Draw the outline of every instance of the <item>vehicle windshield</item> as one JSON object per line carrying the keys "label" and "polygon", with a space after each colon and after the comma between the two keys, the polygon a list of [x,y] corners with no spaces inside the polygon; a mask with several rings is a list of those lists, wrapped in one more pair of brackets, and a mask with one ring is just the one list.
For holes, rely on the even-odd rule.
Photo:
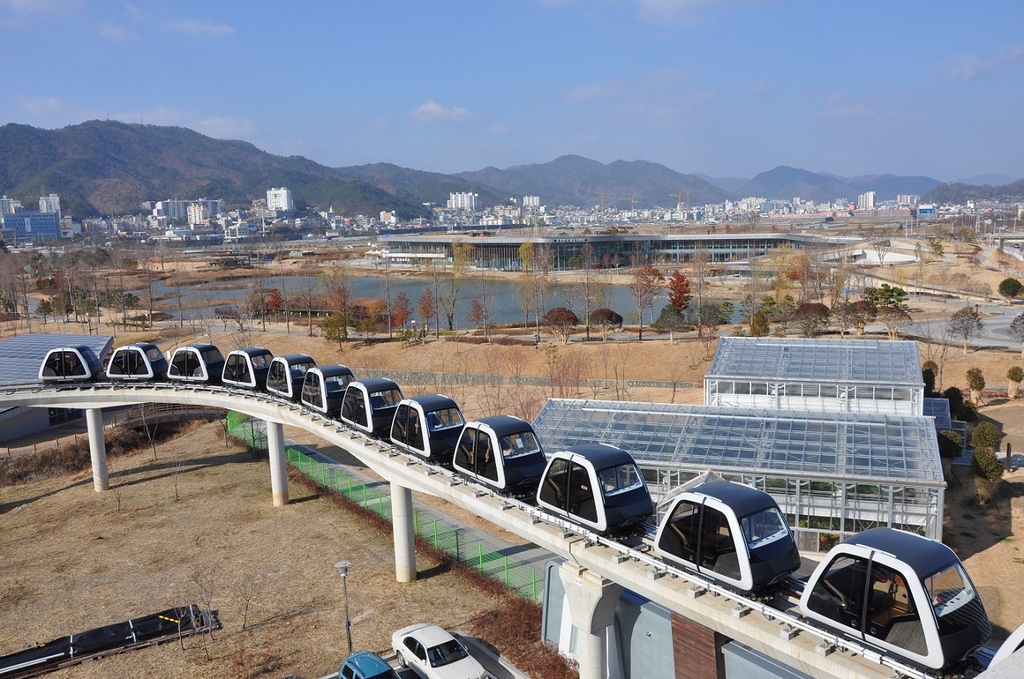
{"label": "vehicle windshield", "polygon": [[403,399],[400,390],[393,388],[370,393],[370,400],[372,407],[383,407],[396,405]]}
{"label": "vehicle windshield", "polygon": [[258,354],[251,357],[252,365],[253,363],[254,368],[263,368],[269,366],[268,354]]}
{"label": "vehicle windshield", "polygon": [[158,361],[163,358],[163,355],[158,347],[151,347],[146,350],[146,354],[151,363]]}
{"label": "vehicle windshield", "polygon": [[634,489],[642,486],[642,479],[638,469],[635,464],[624,464],[600,471],[598,475],[601,486],[606,496]]}
{"label": "vehicle windshield", "polygon": [[533,431],[523,431],[500,437],[500,445],[503,456],[507,458],[511,458],[538,452],[541,450],[540,445]]}
{"label": "vehicle windshield", "polygon": [[463,425],[464,421],[458,408],[451,407],[429,412],[426,415],[427,424],[430,431],[440,430]]}
{"label": "vehicle windshield", "polygon": [[776,508],[770,507],[740,519],[741,527],[749,548],[753,549],[770,543],[788,535],[788,526],[781,514]]}
{"label": "vehicle windshield", "polygon": [[429,662],[431,667],[440,667],[468,657],[468,653],[457,640],[453,639],[437,646],[432,647],[427,650]]}
{"label": "vehicle windshield", "polygon": [[928,594],[937,618],[941,618],[960,608],[974,599],[977,595],[960,564],[956,563],[921,580]]}
{"label": "vehicle windshield", "polygon": [[217,363],[223,361],[223,355],[216,347],[202,351],[201,353],[203,360],[208,364]]}
{"label": "vehicle windshield", "polygon": [[308,370],[316,366],[315,362],[311,361],[305,362],[290,364],[289,368],[293,380],[301,381]]}
{"label": "vehicle windshield", "polygon": [[340,391],[344,391],[349,382],[353,381],[352,375],[336,375],[338,376],[325,377],[325,388],[328,393],[334,393]]}

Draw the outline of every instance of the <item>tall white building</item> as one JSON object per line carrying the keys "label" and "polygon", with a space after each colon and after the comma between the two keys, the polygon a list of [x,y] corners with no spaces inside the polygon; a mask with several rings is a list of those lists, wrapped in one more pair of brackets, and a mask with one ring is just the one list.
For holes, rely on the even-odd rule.
{"label": "tall white building", "polygon": [[4,194],[0,200],[0,215],[5,214],[14,214],[15,210],[22,207],[22,206],[19,200],[9,198]]}
{"label": "tall white building", "polygon": [[205,202],[196,202],[189,205],[187,210],[188,218],[188,223],[191,225],[201,224],[207,221],[210,217],[210,212]]}
{"label": "tall white building", "polygon": [[479,201],[478,194],[474,193],[451,193],[446,206],[450,209],[463,209],[473,211],[479,210]]}
{"label": "tall white building", "polygon": [[39,199],[39,211],[42,213],[55,213],[59,216],[61,211],[59,195],[55,193],[52,193],[47,196],[41,196]]}
{"label": "tall white building", "polygon": [[524,196],[523,201],[523,207],[528,208],[538,208],[540,205],[540,200],[539,196]]}
{"label": "tall white building", "polygon": [[858,196],[857,209],[862,210],[874,209],[875,205],[875,199],[876,193],[873,191],[868,191]]}
{"label": "tall white building", "polygon": [[294,211],[294,203],[291,190],[285,187],[280,188],[274,188],[267,190],[267,207],[270,210],[283,211]]}

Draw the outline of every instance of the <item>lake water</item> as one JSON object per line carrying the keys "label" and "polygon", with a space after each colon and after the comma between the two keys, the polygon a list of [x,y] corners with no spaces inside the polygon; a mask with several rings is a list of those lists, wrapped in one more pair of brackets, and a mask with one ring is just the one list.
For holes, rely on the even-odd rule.
{"label": "lake water", "polygon": [[[514,282],[507,279],[488,279],[494,291],[490,322],[494,324],[523,323],[524,316]],[[223,281],[193,286],[187,289],[185,299],[193,302],[201,298],[214,300],[219,305],[242,299],[249,291],[249,280],[240,279],[233,281]],[[396,276],[392,278],[392,298],[401,290],[409,298],[412,311],[411,318],[419,320],[418,303],[425,290],[434,286],[430,278],[414,279]],[[635,305],[625,285],[608,285],[606,302],[595,306],[607,306],[623,316],[627,322],[634,322]],[[354,299],[384,299],[383,278],[352,276],[349,281]],[[468,319],[470,302],[476,294],[476,283],[468,279],[460,289],[456,317],[456,326],[460,328],[473,327]],[[266,288],[284,289],[294,299],[298,291],[307,286],[307,278],[302,275],[266,278]],[[559,306],[572,306],[567,300],[572,286],[555,282],[548,289],[544,303],[544,310]],[[154,284],[154,294],[173,302],[175,289],[159,281]],[[667,290],[662,290],[654,304],[655,318],[667,301]],[[644,324],[651,322],[647,311]],[[173,316],[175,309],[167,309]],[[442,314],[442,327],[446,324]]]}

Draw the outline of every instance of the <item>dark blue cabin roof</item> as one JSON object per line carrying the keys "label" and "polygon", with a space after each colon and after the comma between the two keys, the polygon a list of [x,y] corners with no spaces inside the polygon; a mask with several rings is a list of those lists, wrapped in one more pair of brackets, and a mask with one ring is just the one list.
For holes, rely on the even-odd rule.
{"label": "dark blue cabin roof", "polygon": [[319,370],[324,377],[332,377],[342,375],[354,375],[351,369],[344,365],[336,364],[337,365],[319,366],[313,370]]}
{"label": "dark blue cabin roof", "polygon": [[372,393],[389,389],[399,388],[397,383],[390,379],[384,378],[371,378],[353,382],[349,386],[361,385],[368,393]]}
{"label": "dark blue cabin roof", "polygon": [[476,422],[489,426],[498,436],[503,436],[528,431],[533,431],[532,426],[527,422],[517,417],[504,415],[481,418]]}
{"label": "dark blue cabin roof", "polygon": [[159,352],[159,348],[156,344],[148,342],[136,342],[125,346],[130,347],[137,347],[141,349],[145,352],[147,352],[151,349],[157,349]]}
{"label": "dark blue cabin roof", "polygon": [[235,352],[240,352],[245,354],[251,357],[262,355],[272,355],[271,351],[265,348],[261,347],[249,347],[235,350]]}
{"label": "dark blue cabin roof", "polygon": [[635,464],[633,457],[627,452],[618,448],[604,444],[594,443],[596,444],[584,444],[566,448],[564,452],[581,455],[591,462],[597,471],[625,464]]}
{"label": "dark blue cabin roof", "polygon": [[276,356],[274,360],[280,359],[288,365],[290,365],[313,362],[315,365],[315,360],[310,356],[303,354],[290,354],[288,355]]}
{"label": "dark blue cabin roof", "polygon": [[198,344],[190,344],[179,348],[184,349],[194,349],[203,352],[213,349],[221,350],[215,345],[207,343],[200,343]]}
{"label": "dark blue cabin roof", "polygon": [[764,509],[777,507],[775,501],[766,493],[742,484],[724,481],[705,483],[692,489],[688,492],[699,493],[719,500],[731,508],[738,518],[742,518]]}
{"label": "dark blue cabin roof", "polygon": [[412,397],[408,400],[419,403],[425,413],[448,408],[454,408],[459,409],[458,404],[452,399],[446,396],[440,395],[424,395]]}
{"label": "dark blue cabin roof", "polygon": [[915,534],[888,528],[882,527],[868,530],[847,539],[845,543],[870,547],[893,555],[910,566],[919,578],[925,578],[959,561],[956,555],[942,543]]}

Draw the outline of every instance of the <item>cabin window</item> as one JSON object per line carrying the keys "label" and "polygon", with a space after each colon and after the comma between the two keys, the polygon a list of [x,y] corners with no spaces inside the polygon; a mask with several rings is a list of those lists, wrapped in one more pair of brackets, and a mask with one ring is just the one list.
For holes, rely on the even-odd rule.
{"label": "cabin window", "polygon": [[777,508],[770,507],[740,519],[740,525],[749,548],[752,550],[771,543],[788,535],[788,529],[787,524]]}
{"label": "cabin window", "polygon": [[409,408],[408,438],[408,445],[422,451],[428,449],[424,442],[424,435],[419,414],[415,409]]}
{"label": "cabin window", "polygon": [[594,489],[587,468],[577,463],[572,463],[570,467],[569,480],[569,497],[568,512],[572,515],[591,522],[597,522],[597,515]]}
{"label": "cabin window", "polygon": [[226,376],[229,380],[244,383],[248,383],[252,381],[250,374],[249,365],[247,361],[247,356],[240,354],[233,354],[228,357]]}
{"label": "cabin window", "polygon": [[696,552],[698,543],[700,524],[700,504],[683,500],[678,502],[662,533],[659,547],[666,552],[675,555],[684,561],[691,563],[696,563]]}
{"label": "cabin window", "polygon": [[642,486],[642,481],[639,471],[634,464],[625,464],[599,471],[599,480],[605,496],[627,491]]}
{"label": "cabin window", "polygon": [[951,615],[978,597],[960,564],[954,564],[922,580],[923,584],[928,594],[939,625],[940,635],[952,634],[972,625],[979,617],[975,607],[969,607],[957,615]]}
{"label": "cabin window", "polygon": [[560,457],[552,461],[540,489],[539,500],[551,506],[564,511],[566,506],[566,499],[568,492],[568,460]]}
{"label": "cabin window", "polygon": [[64,369],[62,359],[62,352],[56,352],[48,355],[42,372],[44,377],[56,377],[68,374]]}
{"label": "cabin window", "polygon": [[727,578],[740,579],[740,574],[735,542],[729,526],[728,518],[725,513],[712,507],[705,506],[701,524],[701,538],[699,552],[699,566],[713,571]]}
{"label": "cabin window", "polygon": [[455,452],[454,463],[460,467],[476,474],[476,438],[478,430],[474,428],[466,428],[459,440],[457,448]]}
{"label": "cabin window", "polygon": [[283,361],[276,361],[271,365],[267,380],[267,387],[282,392],[287,390],[287,381],[285,371],[285,366]]}
{"label": "cabin window", "polygon": [[841,555],[834,559],[812,590],[807,607],[812,611],[843,625],[862,631],[863,602],[867,569],[867,560]]}
{"label": "cabin window", "polygon": [[464,421],[458,408],[450,407],[429,412],[426,417],[429,430],[432,431],[464,425]]}
{"label": "cabin window", "polygon": [[173,356],[169,369],[170,376],[201,376],[201,369],[191,350],[177,351]]}
{"label": "cabin window", "polygon": [[523,431],[500,437],[500,443],[502,455],[506,458],[509,458],[541,452],[541,447],[533,431]]}
{"label": "cabin window", "polygon": [[308,373],[305,379],[301,399],[316,408],[324,408],[323,399],[319,375],[315,373]]}
{"label": "cabin window", "polygon": [[124,375],[128,373],[127,366],[127,357],[126,352],[120,351],[115,354],[110,363],[107,371],[109,375]]}
{"label": "cabin window", "polygon": [[257,354],[251,357],[251,361],[254,369],[268,368],[270,361],[268,358],[269,354]]}
{"label": "cabin window", "polygon": [[78,357],[74,352],[65,352],[64,357],[64,374],[67,376],[85,376],[87,373],[86,366]]}
{"label": "cabin window", "polygon": [[484,432],[477,430],[476,450],[477,460],[479,467],[479,474],[486,479],[497,482],[498,478],[498,472],[495,452],[491,436]]}
{"label": "cabin window", "polygon": [[163,357],[163,355],[158,347],[151,347],[146,350],[146,355],[150,362],[153,363],[160,361]]}
{"label": "cabin window", "polygon": [[365,405],[362,392],[356,389],[346,391],[343,401],[341,414],[344,419],[365,426],[367,425],[367,421]]}
{"label": "cabin window", "polygon": [[127,358],[128,374],[136,376],[148,375],[150,371],[144,353],[141,349],[132,349],[127,352]]}
{"label": "cabin window", "polygon": [[867,626],[865,633],[886,642],[923,656],[928,653],[921,622],[905,577],[900,573],[890,568],[873,562],[871,573],[871,592],[868,599]]}

